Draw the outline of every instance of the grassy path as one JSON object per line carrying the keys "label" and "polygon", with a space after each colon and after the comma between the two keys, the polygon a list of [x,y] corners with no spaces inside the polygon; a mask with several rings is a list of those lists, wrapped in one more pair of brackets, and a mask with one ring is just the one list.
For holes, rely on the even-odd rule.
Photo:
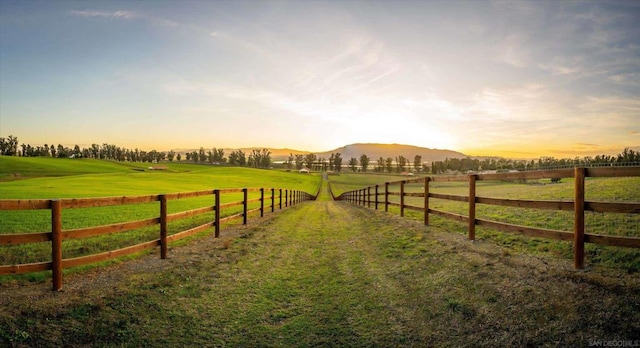
{"label": "grassy path", "polygon": [[640,280],[624,274],[605,274],[598,271],[576,272],[561,261],[510,254],[489,243],[470,243],[462,237],[383,213],[329,200],[325,192],[319,201],[301,204],[250,226],[239,227],[219,241],[208,237],[171,250],[171,260],[162,261],[150,256],[112,269],[74,276],[63,293],[50,293],[47,284],[24,290],[8,288],[0,289],[0,330],[0,345],[31,346],[252,346],[270,347],[295,346],[507,346],[586,346],[598,340],[640,340]]}

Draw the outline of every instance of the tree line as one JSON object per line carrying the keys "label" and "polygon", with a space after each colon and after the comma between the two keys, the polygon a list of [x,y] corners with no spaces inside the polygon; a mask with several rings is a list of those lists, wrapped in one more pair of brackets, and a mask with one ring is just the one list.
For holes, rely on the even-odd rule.
{"label": "tree line", "polygon": [[474,172],[491,170],[492,171],[503,171],[516,170],[520,171],[550,169],[572,167],[588,167],[614,165],[629,164],[635,164],[640,165],[640,152],[636,151],[627,147],[620,153],[614,156],[608,155],[603,155],[569,158],[557,158],[544,156],[534,160],[517,160],[502,158],[488,158],[484,159],[458,158],[447,159],[433,162],[431,168],[431,173],[436,174],[442,174],[452,172],[458,172],[465,173],[470,171]]}
{"label": "tree line", "polygon": [[[48,144],[32,146],[31,144],[20,144],[17,137],[10,134],[7,138],[0,137],[0,155],[9,156],[66,158],[86,158],[119,161],[156,163],[167,161],[182,161],[182,155],[173,151],[160,151],[154,150],[148,151],[137,149],[128,149],[112,144],[93,144],[89,147],[81,147],[77,144],[72,148],[61,145]],[[202,147],[197,151],[185,153],[185,159],[195,163],[222,164],[226,163],[239,166],[249,166],[259,168],[268,168],[272,165],[271,152],[267,149],[253,149],[248,156],[241,150],[233,151],[227,160],[223,149],[216,149],[206,150]]]}
{"label": "tree line", "polygon": [[[443,161],[434,161],[430,167],[423,163],[421,155],[415,155],[413,161],[402,155],[391,157],[378,157],[371,169],[376,173],[402,173],[407,172],[441,174],[456,172],[463,173],[491,170],[500,171],[516,170],[520,171],[581,166],[585,167],[634,163],[640,165],[640,152],[627,148],[617,155],[603,155],[569,158],[540,157],[536,160],[518,160],[503,158],[474,159],[470,158],[448,158]],[[165,151],[129,149],[112,144],[92,144],[89,148],[76,145],[72,148],[61,145],[48,144],[40,145],[20,144],[16,136],[10,135],[6,138],[0,136],[0,155],[8,156],[74,158],[88,158],[119,161],[156,163],[167,161],[182,161],[182,155],[173,151]],[[206,149],[202,147],[197,151],[185,152],[185,159],[194,163],[215,165],[222,164],[260,168],[270,168],[273,163],[270,150],[266,148],[254,149],[247,154],[241,150],[232,151],[227,158],[223,149]],[[306,154],[290,154],[284,165],[288,169],[301,169],[305,166],[311,170],[340,172],[343,167],[343,159],[340,153],[332,153],[329,158],[319,157],[312,153]],[[373,160],[367,155],[363,154],[358,158],[352,157],[346,162],[346,167],[353,171],[369,172]]]}

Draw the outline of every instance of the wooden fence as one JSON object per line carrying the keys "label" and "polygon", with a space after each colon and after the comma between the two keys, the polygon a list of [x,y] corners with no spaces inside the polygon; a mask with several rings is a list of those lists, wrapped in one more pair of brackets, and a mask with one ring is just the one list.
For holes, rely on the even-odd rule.
{"label": "wooden fence", "polygon": [[[342,193],[336,199],[369,207],[373,204],[376,210],[383,204],[386,212],[390,206],[398,206],[403,217],[406,209],[424,212],[424,224],[429,225],[429,214],[468,223],[468,240],[475,240],[475,225],[483,226],[505,232],[516,233],[528,236],[567,241],[572,241],[574,248],[574,268],[584,269],[584,242],[603,245],[636,248],[640,248],[640,238],[602,235],[585,233],[585,210],[603,213],[621,213],[640,214],[640,203],[606,202],[585,201],[585,177],[640,177],[640,167],[611,167],[609,168],[579,168],[539,171],[441,176],[436,176],[391,182]],[[476,196],[476,182],[483,180],[524,180],[555,179],[570,178],[575,180],[574,201],[528,200],[501,199]],[[523,226],[493,221],[476,217],[476,204],[548,210],[574,211],[573,232]],[[429,192],[429,183],[440,181],[468,181],[469,196],[438,194]],[[429,208],[429,203],[430,198],[464,202],[468,202],[468,216]],[[404,192],[407,183],[423,183],[424,192]],[[405,197],[420,197],[424,199],[423,207],[405,204]],[[390,202],[389,196],[399,196],[400,203]],[[391,185],[399,187],[399,191],[390,191]],[[378,199],[383,196],[383,200]]]}
{"label": "wooden fence", "polygon": [[[47,209],[51,211],[51,231],[38,233],[0,234],[0,245],[13,245],[51,241],[51,261],[24,264],[0,265],[0,275],[30,273],[51,270],[53,287],[56,291],[62,288],[62,269],[105,261],[160,246],[160,255],[163,260],[167,257],[167,248],[169,243],[209,229],[214,228],[216,238],[220,237],[220,228],[222,223],[241,218],[246,225],[248,214],[259,212],[261,218],[267,210],[283,209],[308,200],[316,200],[316,196],[298,190],[254,188],[237,188],[232,189],[219,189],[169,194],[120,197],[61,199],[53,200],[46,199],[30,200],[0,200],[0,210],[28,210]],[[62,230],[62,210],[66,209],[113,206],[148,203],[159,202],[159,217],[135,221],[78,229]],[[137,229],[159,224],[159,238],[138,244],[119,249],[91,255],[64,259],[62,253],[63,240],[84,238]],[[213,195],[214,205],[171,214],[167,213],[167,201],[208,195]],[[168,236],[167,226],[169,222],[202,214],[213,211],[215,217],[212,221]],[[243,193],[243,200],[220,204],[221,195],[230,193]],[[222,217],[223,210],[236,206],[242,206],[242,212]],[[249,199],[249,192],[258,193],[260,197]],[[259,201],[259,208],[248,209],[249,204],[257,205]]]}

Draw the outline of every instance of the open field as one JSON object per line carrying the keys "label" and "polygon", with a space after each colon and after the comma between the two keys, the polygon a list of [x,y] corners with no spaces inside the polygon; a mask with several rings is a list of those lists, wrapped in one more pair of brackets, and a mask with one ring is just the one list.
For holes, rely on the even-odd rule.
{"label": "open field", "polygon": [[[0,156],[0,167],[3,173],[14,173],[12,179],[0,183],[0,199],[41,199],[146,195],[153,194],[183,192],[211,189],[252,187],[297,189],[314,194],[320,182],[320,176],[244,168],[175,164],[161,165],[167,170],[148,170],[149,165],[131,165],[107,161],[41,158],[16,158]],[[159,217],[159,204],[155,202],[132,205],[68,209],[62,212],[63,230],[76,229]],[[63,254],[65,258],[82,256],[111,250],[158,238],[158,227],[147,227],[124,232],[67,241],[63,243]],[[17,211],[0,211],[0,234],[43,232],[51,230],[51,214],[49,210],[21,210]],[[0,263],[4,265],[46,261],[51,259],[51,249],[49,243],[33,243],[17,245],[0,246]],[[212,195],[193,198],[173,200],[168,203],[168,214],[213,205]],[[213,220],[213,211],[186,219],[169,223],[169,235]],[[242,200],[242,193],[221,194],[221,203]],[[227,216],[240,212],[243,207],[234,207],[224,211]],[[18,278],[41,280],[44,274],[18,276]],[[254,201],[248,209],[255,208],[258,203]],[[0,282],[6,281],[9,277],[3,277]]]}
{"label": "open field", "polygon": [[220,240],[207,236],[195,243],[171,248],[169,260],[150,256],[84,274],[69,275],[63,292],[51,292],[48,284],[0,288],[0,345],[23,347],[213,346],[340,346],[363,347],[417,346],[473,347],[478,346],[588,346],[601,342],[634,341],[640,339],[640,283],[637,276],[614,270],[574,271],[570,262],[553,257],[537,256],[510,250],[485,241],[470,243],[461,235],[394,215],[329,200],[325,194],[316,202],[307,202],[244,226],[233,226]]}
{"label": "open field", "polygon": [[[539,180],[527,182],[481,181],[477,182],[477,197],[535,200],[551,200],[572,201],[574,192],[574,183],[572,179],[562,179],[561,183],[552,183],[548,180]],[[476,217],[502,222],[534,227],[568,231],[573,230],[573,213],[568,211],[539,210],[476,204]],[[538,238],[529,238],[497,231],[479,226],[476,229],[476,239],[486,239],[512,249],[541,254],[551,254],[570,260],[573,252],[571,243]],[[586,182],[586,201],[640,202],[640,177],[624,178],[589,178]],[[606,214],[591,212],[585,212],[585,226],[588,233],[607,235],[640,237],[640,214]],[[590,266],[601,265],[624,269],[630,272],[640,272],[640,250],[634,249],[588,244],[586,245],[587,261]],[[380,177],[376,175],[351,174],[347,173],[339,176],[330,176],[331,186],[336,196],[343,192],[379,184],[379,192],[384,192],[384,182],[394,182],[407,179],[399,176]],[[432,182],[429,188],[431,193],[468,196],[468,182]],[[468,215],[468,203],[430,198],[430,208],[463,215]],[[451,231],[466,234],[467,228],[466,224],[431,215],[431,224],[445,228]],[[424,198],[412,197],[405,197],[405,204],[422,207]],[[409,184],[405,186],[405,192],[423,192],[423,184]],[[405,216],[419,220],[423,220],[423,212],[405,210]],[[389,211],[393,214],[399,214],[399,207],[390,206]],[[389,196],[391,202],[399,203],[399,196]],[[399,192],[399,185],[391,185],[389,190]],[[384,201],[384,196],[379,196],[379,201]],[[379,209],[383,210],[385,205],[380,205]]]}

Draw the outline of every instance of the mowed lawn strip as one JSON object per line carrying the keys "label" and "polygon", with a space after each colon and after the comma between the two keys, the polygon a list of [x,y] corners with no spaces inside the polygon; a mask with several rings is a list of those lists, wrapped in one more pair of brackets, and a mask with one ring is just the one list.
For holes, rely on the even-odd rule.
{"label": "mowed lawn strip", "polygon": [[87,281],[87,275],[75,275],[64,293],[53,293],[43,289],[21,296],[19,288],[0,289],[4,312],[0,316],[0,343],[29,346],[158,346],[383,346],[546,346],[587,346],[599,340],[640,340],[640,280],[632,275],[572,270],[570,262],[513,253],[487,242],[470,243],[462,236],[423,226],[418,222],[340,202],[321,200],[301,204],[246,227],[241,227],[217,240],[207,237],[186,246],[172,249],[169,260],[149,258],[120,265],[128,276],[109,278],[100,272],[96,286],[73,287],[74,282]]}

